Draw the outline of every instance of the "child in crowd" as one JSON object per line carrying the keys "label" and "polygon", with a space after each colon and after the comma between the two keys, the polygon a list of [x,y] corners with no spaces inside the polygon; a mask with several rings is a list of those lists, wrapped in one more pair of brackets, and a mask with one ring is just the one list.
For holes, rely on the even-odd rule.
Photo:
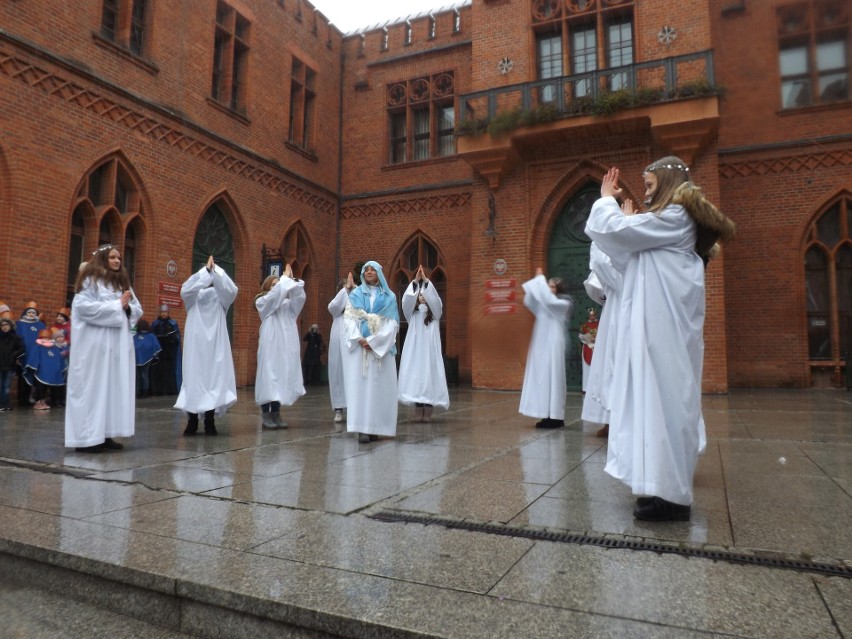
{"label": "child in crowd", "polygon": [[264,280],[260,292],[255,299],[255,305],[261,319],[259,336],[255,390],[255,402],[262,407],[262,427],[272,429],[288,427],[280,418],[280,404],[290,406],[305,394],[304,382],[300,363],[300,349],[299,334],[296,320],[305,303],[304,281],[294,279],[291,267],[288,263],[281,278],[271,274]]}
{"label": "child in crowd", "polygon": [[18,360],[26,351],[22,340],[15,330],[15,322],[9,317],[0,317],[0,411],[11,411],[10,394],[11,380],[16,370]]}
{"label": "child in crowd", "polygon": [[566,397],[565,356],[565,329],[570,321],[573,308],[573,299],[566,293],[563,281],[559,278],[545,279],[542,268],[537,268],[535,277],[522,285],[525,293],[523,304],[536,316],[526,365],[519,410],[520,414],[541,419],[536,424],[536,428],[558,428],[564,426],[564,417]]}
{"label": "child in crowd", "polygon": [[[56,406],[60,403],[59,398],[65,393],[60,393],[58,389],[64,389],[66,381],[67,357],[63,355],[63,349],[55,344],[52,332],[48,329],[42,329],[33,349],[28,353],[26,366],[31,372],[35,390],[35,410],[49,410],[52,405]],[[50,404],[46,401],[50,394]],[[58,335],[63,334],[59,330]]]}
{"label": "child in crowd", "polygon": [[152,364],[157,358],[161,350],[160,342],[150,331],[150,325],[146,320],[140,319],[136,326],[136,333],[133,339],[134,343],[136,367],[136,398],[143,398],[150,396],[150,369]]}
{"label": "child in crowd", "polygon": [[25,348],[25,355],[19,359],[18,400],[19,406],[28,406],[36,401],[34,395],[34,381],[30,372],[26,367],[28,355],[34,350],[40,331],[46,328],[45,324],[39,319],[38,307],[36,302],[30,300],[23,311],[19,320],[16,324],[16,332],[20,336]]}
{"label": "child in crowd", "polygon": [[60,309],[57,314],[52,330],[59,329],[65,334],[65,343],[70,344],[71,334],[71,324],[70,322],[71,312],[70,308],[65,307]]}
{"label": "child in crowd", "polygon": [[431,422],[433,407],[438,406],[446,410],[449,406],[448,390],[442,354],[439,324],[443,309],[441,300],[435,287],[426,276],[421,265],[417,269],[414,279],[403,295],[401,303],[403,313],[409,323],[400,360],[399,377],[399,400],[403,405],[415,405],[416,422]]}
{"label": "child in crowd", "polygon": [[174,407],[187,412],[188,420],[183,436],[193,436],[198,432],[199,414],[204,414],[204,428],[205,434],[214,436],[218,434],[215,424],[215,414],[222,414],[237,401],[234,366],[227,326],[227,311],[233,303],[238,292],[237,286],[224,270],[215,264],[212,254],[206,263],[182,285],[181,296],[187,310],[182,372],[182,386]]}

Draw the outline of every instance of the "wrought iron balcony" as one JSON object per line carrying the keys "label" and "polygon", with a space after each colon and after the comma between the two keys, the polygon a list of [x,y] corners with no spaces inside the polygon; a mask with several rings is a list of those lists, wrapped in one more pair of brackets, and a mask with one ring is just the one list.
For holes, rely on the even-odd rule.
{"label": "wrought iron balcony", "polygon": [[715,85],[712,50],[572,75],[492,88],[460,96],[460,121],[457,127],[459,155],[488,180],[491,188],[497,188],[501,177],[511,165],[529,149],[542,144],[552,144],[561,136],[594,135],[605,134],[607,129],[632,127],[636,130],[648,130],[655,143],[690,162],[712,138],[719,125],[718,97],[721,92]]}

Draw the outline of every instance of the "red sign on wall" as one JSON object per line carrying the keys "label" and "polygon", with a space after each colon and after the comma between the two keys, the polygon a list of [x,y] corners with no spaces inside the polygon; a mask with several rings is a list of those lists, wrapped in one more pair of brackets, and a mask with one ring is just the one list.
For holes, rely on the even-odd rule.
{"label": "red sign on wall", "polygon": [[160,281],[158,284],[158,292],[162,294],[172,295],[175,296],[179,296],[180,294],[181,285],[170,282]]}
{"label": "red sign on wall", "polygon": [[513,314],[516,308],[516,304],[510,303],[508,304],[490,304],[485,306],[484,313],[485,315],[508,314]]}
{"label": "red sign on wall", "polygon": [[159,307],[164,304],[169,306],[171,308],[179,308],[183,307],[183,303],[181,297],[158,295],[158,307],[157,312],[159,312]]}
{"label": "red sign on wall", "polygon": [[516,292],[513,288],[508,290],[488,290],[485,294],[485,301],[489,303],[496,302],[508,302],[514,300],[516,296]]}

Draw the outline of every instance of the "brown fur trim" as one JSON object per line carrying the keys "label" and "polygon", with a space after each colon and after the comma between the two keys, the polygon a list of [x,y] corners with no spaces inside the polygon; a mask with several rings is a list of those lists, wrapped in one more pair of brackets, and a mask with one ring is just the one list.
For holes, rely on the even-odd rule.
{"label": "brown fur trim", "polygon": [[726,216],[704,197],[702,189],[689,181],[680,185],[676,190],[672,200],[673,204],[680,204],[696,222],[700,226],[717,233],[720,239],[725,240],[732,238],[736,232],[736,224]]}

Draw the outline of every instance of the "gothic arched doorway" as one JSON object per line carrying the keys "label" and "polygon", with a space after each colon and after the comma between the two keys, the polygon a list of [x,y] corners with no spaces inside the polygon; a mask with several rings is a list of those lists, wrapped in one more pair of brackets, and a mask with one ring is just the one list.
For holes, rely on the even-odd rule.
{"label": "gothic arched doorway", "polygon": [[589,258],[591,239],[586,235],[584,230],[592,205],[600,196],[600,185],[589,182],[572,196],[562,209],[552,228],[547,256],[546,276],[551,277],[561,277],[565,281],[568,291],[574,300],[575,306],[571,322],[567,330],[566,341],[566,380],[568,390],[579,391],[582,387],[581,344],[578,337],[580,326],[585,322],[588,308],[593,308],[600,315],[600,307],[587,296],[583,283],[589,274]]}
{"label": "gothic arched doorway", "polygon": [[[205,265],[210,255],[214,257],[215,263],[219,266],[236,282],[235,271],[236,267],[232,233],[220,200],[210,205],[202,217],[197,228],[193,244],[192,261],[192,273],[196,272]],[[227,315],[227,323],[229,335],[233,335],[233,304],[229,309]]]}

